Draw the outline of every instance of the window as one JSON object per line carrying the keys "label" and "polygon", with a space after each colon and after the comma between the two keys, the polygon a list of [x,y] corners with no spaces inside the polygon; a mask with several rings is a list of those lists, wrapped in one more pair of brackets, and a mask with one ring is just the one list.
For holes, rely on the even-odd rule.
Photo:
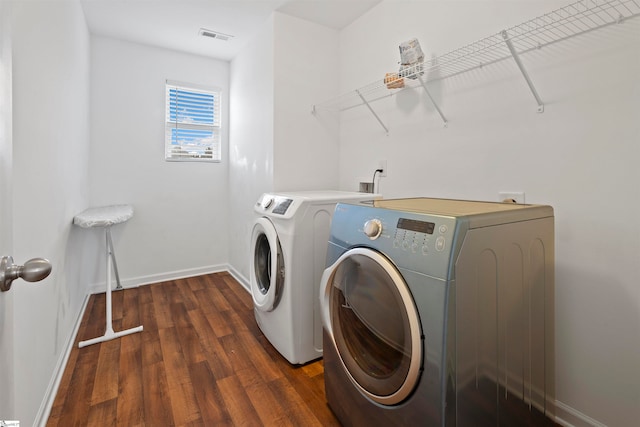
{"label": "window", "polygon": [[217,162],[221,161],[220,134],[221,123],[220,114],[220,90],[167,81],[166,86],[166,115],[165,138],[165,160],[170,161],[210,161]]}

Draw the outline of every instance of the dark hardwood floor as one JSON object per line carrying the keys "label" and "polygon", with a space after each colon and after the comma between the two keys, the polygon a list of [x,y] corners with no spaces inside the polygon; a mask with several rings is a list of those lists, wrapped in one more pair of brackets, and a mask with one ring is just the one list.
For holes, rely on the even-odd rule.
{"label": "dark hardwood floor", "polygon": [[340,426],[325,401],[322,360],[299,367],[292,366],[275,350],[261,332],[255,322],[251,297],[227,272],[143,286],[113,293],[113,315],[115,332],[143,324],[143,332],[78,349],[77,342],[103,335],[105,326],[105,294],[91,296],[50,415],[47,426],[209,426],[239,425],[254,426]]}

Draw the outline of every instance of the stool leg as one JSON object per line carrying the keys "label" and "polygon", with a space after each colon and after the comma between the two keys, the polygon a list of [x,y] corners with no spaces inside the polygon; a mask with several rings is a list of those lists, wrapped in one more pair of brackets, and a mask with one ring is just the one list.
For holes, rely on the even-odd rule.
{"label": "stool leg", "polygon": [[111,284],[111,263],[110,238],[110,227],[106,227],[106,244],[107,248],[106,267],[107,271],[106,290],[106,323],[105,336],[113,335],[114,331],[112,325],[112,297],[111,293],[112,289]]}
{"label": "stool leg", "polygon": [[106,297],[106,325],[105,332],[103,336],[84,341],[79,342],[79,347],[81,348],[90,345],[110,340],[134,333],[143,331],[143,325],[122,331],[114,332],[112,324],[112,310],[111,285],[112,251],[110,233],[110,227],[106,227],[107,264]]}
{"label": "stool leg", "polygon": [[123,288],[121,285],[117,265],[115,255],[114,248],[111,237],[110,228],[112,227],[106,227],[107,249],[109,255],[110,255],[112,262],[113,268],[115,275],[117,285],[115,289],[118,290],[122,290]]}

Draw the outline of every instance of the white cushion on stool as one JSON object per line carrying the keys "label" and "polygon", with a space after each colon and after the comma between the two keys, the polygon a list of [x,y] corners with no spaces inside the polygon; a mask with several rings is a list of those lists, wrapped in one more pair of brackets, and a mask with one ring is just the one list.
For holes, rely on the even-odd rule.
{"label": "white cushion on stool", "polygon": [[74,217],[73,224],[83,228],[106,227],[128,221],[133,215],[133,207],[130,205],[113,205],[103,207],[91,208],[87,209]]}

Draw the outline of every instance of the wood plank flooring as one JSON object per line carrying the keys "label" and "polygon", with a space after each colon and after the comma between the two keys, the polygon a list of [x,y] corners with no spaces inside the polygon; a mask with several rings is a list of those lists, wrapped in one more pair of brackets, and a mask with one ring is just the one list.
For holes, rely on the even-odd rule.
{"label": "wood plank flooring", "polygon": [[113,322],[115,332],[143,324],[143,332],[78,349],[77,342],[103,335],[105,327],[105,294],[91,296],[46,426],[274,426],[340,426],[325,401],[322,360],[299,367],[292,366],[275,350],[261,332],[255,322],[251,297],[227,272],[207,275],[127,289],[113,293]]}

